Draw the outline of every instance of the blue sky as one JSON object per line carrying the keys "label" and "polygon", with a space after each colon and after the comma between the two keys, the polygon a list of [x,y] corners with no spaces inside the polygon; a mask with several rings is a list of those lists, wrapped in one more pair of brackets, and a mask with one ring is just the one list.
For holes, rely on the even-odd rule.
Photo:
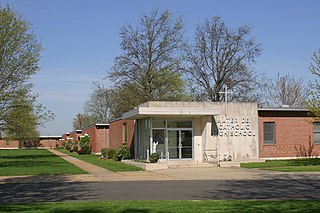
{"label": "blue sky", "polygon": [[154,8],[161,10],[168,9],[176,16],[182,16],[185,24],[185,36],[191,39],[196,25],[200,23],[206,18],[210,18],[214,16],[221,16],[230,28],[235,28],[248,23],[253,27],[252,35],[262,44],[263,53],[257,60],[255,68],[258,72],[264,72],[270,77],[274,77],[277,73],[284,74],[289,73],[303,79],[307,82],[313,78],[308,70],[308,66],[311,62],[311,56],[320,46],[320,29],[319,25],[320,17],[320,0],[231,0],[197,0],[193,1],[187,0],[76,0],[0,0],[1,5],[8,4],[32,24],[32,28],[37,37],[41,40],[44,48],[40,65],[41,71],[33,76],[34,91],[41,94],[38,101],[55,113],[56,117],[54,121],[47,123],[46,128],[40,128],[41,135],[59,135],[72,130],[72,121],[76,114],[83,111],[83,106],[91,90],[92,82],[99,80],[106,76],[106,71],[112,66],[114,58],[121,54],[119,32],[121,26],[128,24],[136,25],[140,17]]}

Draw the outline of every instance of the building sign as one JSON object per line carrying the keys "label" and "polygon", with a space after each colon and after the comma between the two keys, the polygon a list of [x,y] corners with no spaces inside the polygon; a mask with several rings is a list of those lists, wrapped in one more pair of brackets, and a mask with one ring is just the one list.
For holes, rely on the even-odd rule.
{"label": "building sign", "polygon": [[250,137],[255,136],[255,134],[252,129],[251,119],[248,117],[217,117],[215,118],[218,131],[218,132],[217,136],[224,137],[229,137],[227,136],[236,137]]}

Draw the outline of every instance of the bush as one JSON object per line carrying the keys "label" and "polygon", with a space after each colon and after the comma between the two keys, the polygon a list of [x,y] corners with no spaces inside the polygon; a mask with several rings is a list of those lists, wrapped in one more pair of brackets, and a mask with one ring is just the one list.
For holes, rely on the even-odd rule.
{"label": "bush", "polygon": [[84,136],[86,137],[82,137],[80,141],[80,144],[79,144],[81,148],[85,146],[89,146],[90,138],[89,136]]}
{"label": "bush", "polygon": [[131,157],[130,150],[128,146],[127,145],[124,145],[120,146],[120,147],[116,149],[116,152],[113,159],[117,161],[120,161],[124,159],[130,159]]}
{"label": "bush", "polygon": [[102,157],[106,158],[107,156],[107,152],[108,148],[103,148],[102,147],[101,152]]}
{"label": "bush", "polygon": [[116,149],[110,148],[104,148],[101,150],[101,154],[104,158],[109,159],[114,159],[116,154]]}
{"label": "bush", "polygon": [[82,148],[77,152],[79,155],[90,154],[91,152],[91,150],[89,146],[82,146],[84,147],[80,147]]}
{"label": "bush", "polygon": [[160,158],[160,154],[158,153],[154,153],[150,155],[150,163],[157,163]]}
{"label": "bush", "polygon": [[76,153],[80,154],[90,154],[91,152],[90,145],[89,147],[90,137],[86,136],[82,138],[81,137],[80,143],[79,145],[81,149]]}
{"label": "bush", "polygon": [[72,146],[73,142],[71,141],[67,141],[69,142],[65,143],[65,148],[66,150],[70,150]]}
{"label": "bush", "polygon": [[78,152],[78,145],[75,145],[73,149],[73,152]]}

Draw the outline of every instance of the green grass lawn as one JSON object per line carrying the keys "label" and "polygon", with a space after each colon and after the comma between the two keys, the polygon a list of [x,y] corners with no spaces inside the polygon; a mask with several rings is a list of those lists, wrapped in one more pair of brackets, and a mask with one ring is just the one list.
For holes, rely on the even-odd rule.
{"label": "green grass lawn", "polygon": [[265,170],[281,171],[286,172],[301,172],[316,171],[320,171],[320,158],[311,158],[309,159],[301,159],[281,160],[266,160],[266,162],[246,163],[241,163],[241,167],[246,168],[257,168]]}
{"label": "green grass lawn", "polygon": [[42,150],[0,150],[0,176],[8,176],[31,175],[41,175],[64,174],[86,174],[86,172],[64,160],[61,158],[46,150],[40,149]]}
{"label": "green grass lawn", "polygon": [[143,169],[142,168],[131,165],[126,164],[121,162],[107,159],[106,160],[102,159],[99,159],[100,155],[80,155],[72,153],[71,153],[67,150],[61,149],[56,150],[67,154],[71,156],[87,162],[93,164],[107,169],[114,172],[133,171],[143,171]]}
{"label": "green grass lawn", "polygon": [[249,213],[263,212],[272,213],[277,213],[284,212],[289,213],[318,212],[320,208],[320,201],[293,201],[237,201],[233,200],[225,201],[214,201],[210,200],[194,201],[130,201],[106,201],[84,202],[70,202],[48,203],[18,204],[10,204],[0,205],[0,212],[51,212],[71,212],[84,213],[91,212],[98,213],[102,212],[115,213],[163,213],[180,213],[211,212],[236,213],[240,212]]}

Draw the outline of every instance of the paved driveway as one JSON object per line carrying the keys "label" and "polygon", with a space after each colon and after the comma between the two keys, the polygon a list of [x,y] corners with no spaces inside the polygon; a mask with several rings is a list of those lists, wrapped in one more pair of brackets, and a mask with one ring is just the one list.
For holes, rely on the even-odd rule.
{"label": "paved driveway", "polygon": [[[171,169],[159,171],[154,175],[159,173],[177,180],[164,180],[150,181],[146,180],[132,181],[89,181],[64,181],[63,177],[48,182],[44,181],[36,183],[31,181],[26,181],[14,184],[7,182],[0,183],[0,203],[7,203],[18,202],[65,201],[94,200],[137,200],[141,199],[146,200],[168,199],[181,200],[218,199],[320,199],[320,177],[319,173],[284,173],[236,168],[216,168],[211,170],[200,168],[193,169]],[[27,179],[36,177],[24,177]],[[197,177],[200,180],[193,180]]]}

